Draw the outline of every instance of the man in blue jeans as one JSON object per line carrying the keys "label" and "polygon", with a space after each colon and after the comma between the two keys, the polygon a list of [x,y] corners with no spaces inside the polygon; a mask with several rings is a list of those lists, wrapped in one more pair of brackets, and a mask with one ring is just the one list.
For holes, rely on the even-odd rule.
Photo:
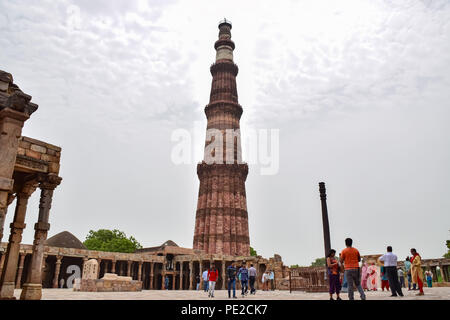
{"label": "man in blue jeans", "polygon": [[242,264],[242,266],[239,270],[238,273],[238,277],[240,276],[242,292],[241,291],[242,296],[246,295],[248,290],[248,270],[245,265],[246,264]]}
{"label": "man in blue jeans", "polygon": [[208,292],[209,288],[208,269],[207,271],[207,268],[202,274],[203,284],[203,288],[204,292]]}
{"label": "man in blue jeans", "polygon": [[231,287],[233,290],[233,298],[237,298],[236,295],[236,271],[235,262],[233,261],[229,267],[228,267],[226,272],[228,281],[228,297],[231,298]]}

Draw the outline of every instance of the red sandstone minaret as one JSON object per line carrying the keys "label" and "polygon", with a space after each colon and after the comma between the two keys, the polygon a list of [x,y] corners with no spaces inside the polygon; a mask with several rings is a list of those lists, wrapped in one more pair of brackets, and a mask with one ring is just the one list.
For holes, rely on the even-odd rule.
{"label": "red sandstone minaret", "polygon": [[[205,153],[205,158],[197,167],[197,172],[200,182],[193,247],[195,249],[200,249],[212,254],[223,254],[237,256],[250,256],[250,248],[245,183],[248,172],[248,167],[246,163],[242,163],[241,158],[240,126],[239,122],[242,114],[242,108],[238,103],[238,98],[236,86],[236,77],[238,73],[238,68],[233,61],[233,52],[235,45],[231,38],[231,23],[226,20],[219,23],[219,39],[215,42],[216,56],[216,62],[211,66],[210,70],[213,77],[209,104],[204,108],[208,120]],[[211,145],[223,142],[223,147],[211,150]],[[218,132],[220,136],[213,136]]]}

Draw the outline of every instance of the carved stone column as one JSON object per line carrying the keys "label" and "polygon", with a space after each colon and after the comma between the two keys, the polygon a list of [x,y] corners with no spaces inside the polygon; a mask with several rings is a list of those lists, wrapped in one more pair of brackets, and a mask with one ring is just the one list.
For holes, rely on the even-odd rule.
{"label": "carved stone column", "polygon": [[142,281],[142,270],[143,262],[141,261],[139,261],[138,268],[138,279],[136,280],[141,281]]}
{"label": "carved stone column", "polygon": [[[4,233],[4,223],[5,223],[8,206],[13,202],[16,197],[14,194],[10,193],[11,194],[8,194],[7,202],[7,206],[5,208],[1,208],[0,206],[0,243],[1,243]],[[1,269],[0,270],[0,275],[1,273]]]}
{"label": "carved stone column", "polygon": [[31,195],[35,190],[37,186],[35,182],[33,181],[24,184],[21,190],[17,195],[17,201],[13,223],[11,223],[10,228],[11,228],[4,266],[0,282],[0,299],[15,299],[14,294],[16,275],[19,255],[20,245],[22,238],[23,229],[25,228],[26,224],[24,223],[25,219],[28,200]]}
{"label": "carved stone column", "polygon": [[222,290],[225,290],[226,288],[226,264],[225,260],[222,260]]}
{"label": "carved stone column", "polygon": [[0,279],[1,277],[1,276],[3,268],[5,257],[5,252],[3,252],[0,259]]}
{"label": "carved stone column", "polygon": [[96,278],[99,279],[100,274],[101,270],[101,264],[102,260],[101,258],[97,258],[98,265],[97,274]]}
{"label": "carved stone column", "polygon": [[151,262],[150,265],[150,290],[153,290],[154,286],[154,262]]}
{"label": "carved stone column", "polygon": [[203,273],[203,261],[201,260],[199,260],[199,268],[200,284],[200,290],[203,290],[204,286]]}
{"label": "carved stone column", "polygon": [[116,261],[115,259],[111,261],[111,273],[116,273]]}
{"label": "carved stone column", "polygon": [[[44,243],[47,238],[48,230],[50,229],[49,218],[53,195],[55,189],[60,183],[62,179],[55,174],[38,175],[39,187],[41,190],[38,220],[34,227],[35,231],[33,246],[33,251],[26,282],[23,287],[20,299],[27,300],[40,300],[42,295],[42,274],[41,269],[44,252]],[[58,283],[56,283],[56,288],[58,288]]]}
{"label": "carved stone column", "polygon": [[180,279],[179,290],[183,290],[183,266],[184,262],[182,260],[180,263]]}
{"label": "carved stone column", "polygon": [[58,256],[55,258],[57,258],[55,266],[55,271],[53,280],[52,285],[53,288],[58,288],[58,283],[60,271],[60,269],[62,261],[63,256]]}
{"label": "carved stone column", "polygon": [[23,272],[24,262],[26,254],[24,253],[20,253],[20,259],[19,264],[16,281],[16,289],[20,289],[21,285],[21,281]]}
{"label": "carved stone column", "polygon": [[[176,288],[176,269],[175,271],[174,269],[172,276],[172,290],[175,290]],[[174,268],[175,269],[175,265]]]}
{"label": "carved stone column", "polygon": [[127,261],[127,276],[130,277],[131,275],[131,267],[132,261]]}
{"label": "carved stone column", "polygon": [[441,263],[440,265],[439,263],[439,267],[441,275],[442,281],[444,282],[446,281],[445,277],[445,273],[444,268]]}
{"label": "carved stone column", "polygon": [[189,261],[189,290],[193,290],[193,261]]}
{"label": "carved stone column", "polygon": [[[12,178],[18,149],[19,139],[22,134],[22,129],[25,121],[29,119],[30,115],[37,110],[38,106],[31,102],[31,97],[20,90],[18,86],[14,84],[12,75],[6,72],[0,70],[0,95],[3,99],[0,99],[0,189],[0,243],[3,235],[3,228],[9,196],[13,188],[14,182]],[[11,288],[7,289],[5,288],[6,292],[1,293],[0,296],[4,298],[11,298],[14,297],[10,294]],[[8,286],[11,286],[8,273]],[[11,280],[14,284],[15,279]],[[12,290],[15,288],[13,284]]]}
{"label": "carved stone column", "polygon": [[41,278],[43,283],[45,281],[44,276],[44,275],[46,271],[46,261],[48,254],[44,253],[41,267]]}
{"label": "carved stone column", "polygon": [[83,260],[81,271],[81,278],[83,278],[83,276],[85,265],[88,260],[88,257],[84,257],[82,258]]}

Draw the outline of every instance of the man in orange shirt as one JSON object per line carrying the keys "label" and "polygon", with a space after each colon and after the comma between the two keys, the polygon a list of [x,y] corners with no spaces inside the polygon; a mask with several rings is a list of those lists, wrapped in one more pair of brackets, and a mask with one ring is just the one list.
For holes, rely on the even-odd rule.
{"label": "man in orange shirt", "polygon": [[345,274],[348,284],[348,294],[349,300],[354,300],[354,295],[353,291],[354,289],[353,284],[355,284],[360,294],[362,300],[366,300],[365,294],[360,282],[360,274],[359,263],[361,259],[359,251],[355,248],[352,247],[352,239],[348,237],[345,241],[346,247],[341,253],[341,261],[344,265],[345,270]]}

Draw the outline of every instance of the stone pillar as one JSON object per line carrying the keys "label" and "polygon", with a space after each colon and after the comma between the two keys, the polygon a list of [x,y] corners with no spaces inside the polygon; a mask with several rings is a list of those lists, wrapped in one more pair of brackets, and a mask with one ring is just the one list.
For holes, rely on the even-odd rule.
{"label": "stone pillar", "polygon": [[153,290],[154,286],[154,262],[151,262],[150,265],[150,290]]}
{"label": "stone pillar", "polygon": [[131,275],[131,267],[132,261],[127,261],[127,276],[130,277]]}
{"label": "stone pillar", "polygon": [[138,268],[138,279],[136,280],[141,281],[142,281],[142,270],[143,262],[141,261],[139,261]]}
{"label": "stone pillar", "polygon": [[180,263],[180,280],[179,289],[182,290],[183,290],[183,282],[184,278],[183,269],[184,262],[182,260]]}
{"label": "stone pillar", "polygon": [[441,277],[443,282],[445,282],[445,277],[443,267],[440,263],[439,266]]}
{"label": "stone pillar", "polygon": [[7,252],[3,252],[0,259],[0,279],[1,277],[1,276],[3,268],[5,257],[5,253]]}
{"label": "stone pillar", "polygon": [[189,261],[189,290],[193,290],[193,281],[194,283],[193,274],[193,261]]}
{"label": "stone pillar", "polygon": [[84,268],[87,261],[88,261],[88,257],[83,257],[83,261],[81,271],[81,279],[83,276]]}
{"label": "stone pillar", "polygon": [[[37,110],[38,106],[31,102],[31,96],[25,94],[14,84],[12,75],[4,71],[0,71],[0,91],[5,99],[0,101],[0,174],[0,243],[3,236],[3,229],[7,206],[8,208],[8,199],[13,188],[14,182],[12,178],[18,149],[19,139],[22,134],[22,129],[25,121],[29,119],[30,115]],[[11,274],[8,274],[6,287],[0,292],[0,297],[5,298],[14,298],[10,292],[14,290],[15,282],[15,278],[10,278]],[[8,273],[12,272],[8,268]]]}
{"label": "stone pillar", "polygon": [[53,280],[52,285],[53,288],[58,288],[58,283],[60,271],[60,269],[62,261],[63,256],[57,256],[56,258],[55,271]]}
{"label": "stone pillar", "polygon": [[[100,275],[101,269],[101,264],[102,260],[101,258],[97,258],[98,265],[97,274],[97,278],[98,280]],[[105,267],[106,269],[106,266]]]}
{"label": "stone pillar", "polygon": [[204,286],[203,273],[203,261],[201,260],[199,260],[199,268],[200,284],[200,290],[203,290]]}
{"label": "stone pillar", "polygon": [[[176,290],[176,275],[177,271],[175,270],[174,270],[172,276],[172,290]],[[174,269],[177,269],[175,267],[174,265]]]}
{"label": "stone pillar", "polygon": [[226,261],[224,260],[222,260],[222,290],[225,290],[226,288]]}
{"label": "stone pillar", "polygon": [[44,278],[44,274],[46,270],[46,259],[48,255],[46,254],[44,254],[41,267],[41,275],[42,281],[46,280]]}
{"label": "stone pillar", "polygon": [[114,258],[111,262],[111,273],[116,273],[116,261]]}
{"label": "stone pillar", "polygon": [[25,219],[28,200],[31,195],[35,190],[37,186],[35,182],[25,183],[17,196],[17,202],[15,210],[14,219],[10,226],[11,229],[9,239],[4,266],[0,282],[0,299],[15,299],[14,294],[15,285],[17,268],[19,255],[20,245],[22,238],[23,229],[25,228],[26,224],[24,223]]}
{"label": "stone pillar", "polygon": [[[47,238],[48,231],[50,227],[49,221],[49,217],[54,190],[60,183],[62,179],[55,174],[38,175],[39,187],[41,190],[38,220],[34,227],[35,231],[33,246],[33,251],[27,277],[26,283],[24,284],[20,299],[27,300],[40,300],[42,295],[42,274],[41,269],[44,252],[44,244]],[[56,288],[58,288],[58,283],[56,283]]]}
{"label": "stone pillar", "polygon": [[16,196],[10,193],[8,195],[6,206],[5,208],[1,208],[0,206],[0,244],[2,240],[4,233],[4,223],[5,223],[8,206],[13,202],[16,197]]}
{"label": "stone pillar", "polygon": [[21,285],[21,281],[23,272],[24,262],[26,254],[24,253],[20,253],[20,259],[19,264],[16,281],[16,289],[20,289]]}

